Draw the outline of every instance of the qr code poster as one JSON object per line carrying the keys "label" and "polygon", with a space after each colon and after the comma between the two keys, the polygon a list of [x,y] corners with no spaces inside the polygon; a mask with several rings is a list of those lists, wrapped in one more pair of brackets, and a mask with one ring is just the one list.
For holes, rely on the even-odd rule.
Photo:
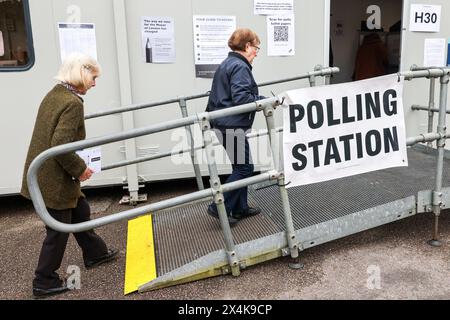
{"label": "qr code poster", "polygon": [[268,56],[291,56],[295,55],[295,32],[294,15],[287,15],[283,16],[267,16],[268,51]]}

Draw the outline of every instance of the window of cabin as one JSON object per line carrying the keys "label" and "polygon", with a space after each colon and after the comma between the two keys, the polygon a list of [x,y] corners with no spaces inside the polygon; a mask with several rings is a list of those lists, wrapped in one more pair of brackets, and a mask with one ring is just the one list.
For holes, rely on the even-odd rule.
{"label": "window of cabin", "polygon": [[30,69],[34,63],[34,56],[30,17],[28,0],[0,0],[0,72],[11,71],[24,71]]}

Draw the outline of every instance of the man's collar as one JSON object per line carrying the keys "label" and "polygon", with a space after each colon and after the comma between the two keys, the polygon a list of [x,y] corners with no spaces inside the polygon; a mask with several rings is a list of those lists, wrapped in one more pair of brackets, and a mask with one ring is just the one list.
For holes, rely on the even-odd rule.
{"label": "man's collar", "polygon": [[241,54],[237,52],[229,52],[229,56],[237,57],[238,58],[245,62],[249,67],[251,71],[252,70],[252,66],[245,57]]}

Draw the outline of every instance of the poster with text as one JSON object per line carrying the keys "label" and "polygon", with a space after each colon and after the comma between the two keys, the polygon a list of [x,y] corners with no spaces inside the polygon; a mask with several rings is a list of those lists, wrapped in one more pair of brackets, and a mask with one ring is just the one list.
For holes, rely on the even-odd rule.
{"label": "poster with text", "polygon": [[267,16],[267,30],[268,40],[267,44],[268,48],[268,56],[291,56],[295,55],[295,28],[294,15],[283,15],[281,16]]}
{"label": "poster with text", "polygon": [[254,0],[254,15],[278,15],[293,14],[294,8],[294,0]]}
{"label": "poster with text", "polygon": [[170,17],[142,17],[142,36],[143,58],[146,63],[174,63],[176,58],[175,49],[174,19]]}
{"label": "poster with text", "polygon": [[444,67],[446,64],[446,58],[445,53],[446,55],[447,42],[445,38],[434,38],[430,39],[425,39],[424,46],[424,60],[423,67]]}
{"label": "poster with text", "polygon": [[61,60],[64,61],[66,57],[72,53],[77,52],[86,54],[97,60],[97,48],[95,30],[95,25],[91,23],[58,23],[59,35],[60,40]]}
{"label": "poster with text", "polygon": [[215,16],[195,15],[193,19],[194,45],[196,78],[213,78],[216,70],[223,60],[227,58],[230,49],[228,45],[228,41],[231,35],[236,29],[236,16]]}

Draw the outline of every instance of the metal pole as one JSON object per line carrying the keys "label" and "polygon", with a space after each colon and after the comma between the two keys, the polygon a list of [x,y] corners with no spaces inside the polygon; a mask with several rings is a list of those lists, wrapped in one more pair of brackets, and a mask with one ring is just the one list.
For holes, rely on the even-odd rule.
{"label": "metal pole", "polygon": [[203,137],[207,161],[210,175],[210,180],[211,188],[213,191],[213,198],[217,208],[220,222],[223,233],[228,261],[231,268],[231,272],[233,276],[240,276],[240,267],[238,258],[235,250],[235,246],[225,206],[223,192],[216,164],[214,150],[211,126],[208,117],[204,116],[199,118]]}
{"label": "metal pole", "polygon": [[437,159],[435,189],[432,194],[432,206],[435,217],[434,232],[433,239],[428,242],[431,246],[441,246],[442,244],[439,238],[439,233],[438,229],[439,225],[439,216],[441,211],[442,201],[442,180],[444,159],[446,136],[446,114],[448,90],[448,85],[450,77],[448,73],[447,73],[440,78],[441,87],[440,90],[440,106],[439,119],[437,131],[440,137],[437,141],[438,154]]}
{"label": "metal pole", "polygon": [[[282,203],[286,227],[286,235],[291,257],[294,261],[289,265],[293,268],[299,269],[304,266],[299,261],[299,245],[296,237],[288,195],[285,185],[284,173],[279,175],[278,182]],[[280,172],[280,166],[279,151],[276,145],[277,137],[274,118],[273,116],[274,112],[274,106],[267,106],[264,110],[264,114],[266,118],[267,127],[269,132],[269,140],[272,152],[273,163],[276,171]],[[279,104],[275,104],[276,107]]]}
{"label": "metal pole", "polygon": [[[439,113],[440,109],[437,108],[429,109],[429,107],[417,105],[412,105],[411,108],[411,110],[415,110],[430,111],[434,113]],[[447,110],[446,113],[449,114],[450,114],[450,110]]]}
{"label": "metal pole", "polygon": [[[314,68],[314,73],[311,73],[309,78],[310,86],[311,87],[315,87],[316,85],[316,72],[321,70],[323,69],[322,65],[316,65]],[[326,77],[325,75],[324,77]]]}
{"label": "metal pole", "polygon": [[[116,41],[117,47],[117,54],[118,68],[120,83],[119,82],[121,105],[127,105],[132,103],[132,94],[128,45],[127,26],[126,21],[125,0],[114,0],[113,4]],[[126,182],[128,186],[129,198],[129,204],[136,205],[139,201],[139,176],[138,167],[135,165],[126,166]],[[137,148],[136,139],[132,139],[124,141],[125,151],[125,156],[127,160],[135,159],[137,155]],[[134,113],[122,114],[123,130],[126,131],[135,128],[135,122]]]}
{"label": "metal pole", "polygon": [[[432,110],[434,109],[435,105],[434,99],[435,95],[435,83],[436,79],[431,77],[430,82],[430,94],[429,99],[428,118],[428,133],[430,133],[433,131],[434,113]],[[433,143],[428,141],[427,146],[430,148],[432,148]]]}
{"label": "metal pole", "polygon": [[[190,125],[186,125],[185,128],[187,135],[188,140],[190,144],[190,149],[191,147],[190,153],[191,159],[193,166],[195,174],[198,187],[199,190],[204,190],[204,186],[201,172],[200,167],[198,163],[196,154],[195,149],[195,143],[191,127]],[[186,119],[189,115],[188,116],[187,104],[186,100],[182,99],[179,102],[179,104],[181,109],[182,117]]]}

